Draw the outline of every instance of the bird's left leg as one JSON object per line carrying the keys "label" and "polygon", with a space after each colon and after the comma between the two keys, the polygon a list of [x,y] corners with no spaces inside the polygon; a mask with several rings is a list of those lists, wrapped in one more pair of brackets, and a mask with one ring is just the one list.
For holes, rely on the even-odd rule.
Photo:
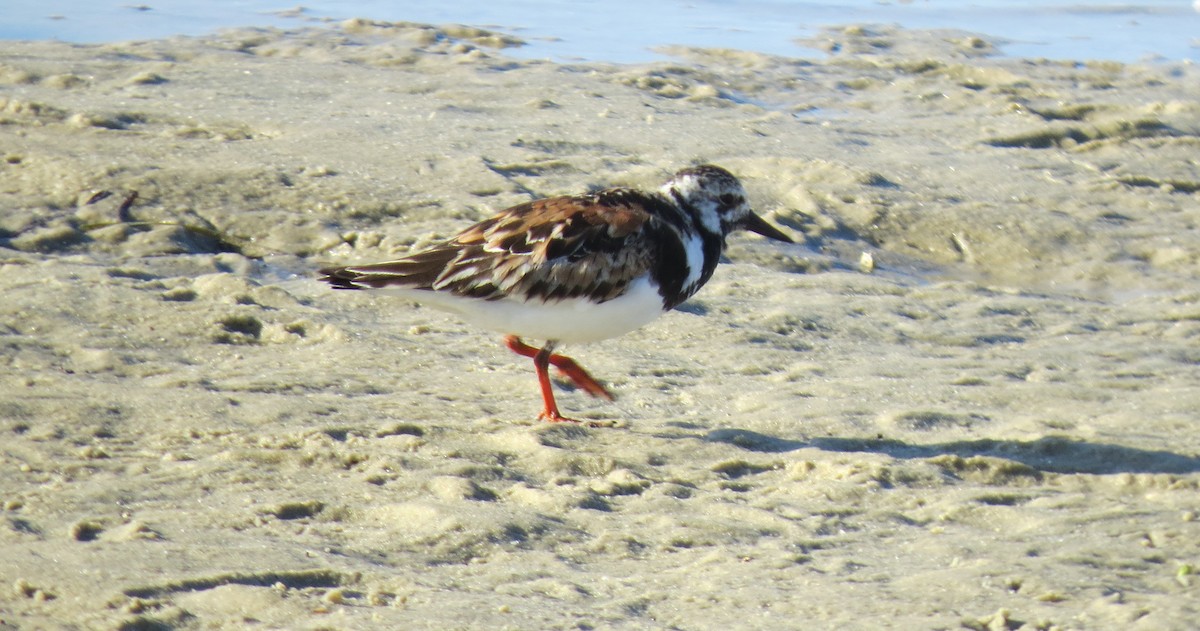
{"label": "bird's left leg", "polygon": [[606,399],[611,401],[615,399],[611,392],[596,380],[574,360],[567,356],[552,353],[553,343],[549,342],[541,350],[526,344],[518,337],[513,335],[507,335],[504,339],[506,346],[515,353],[527,357],[535,358],[535,366],[537,354],[548,349],[547,361],[571,380],[574,384],[593,396]]}

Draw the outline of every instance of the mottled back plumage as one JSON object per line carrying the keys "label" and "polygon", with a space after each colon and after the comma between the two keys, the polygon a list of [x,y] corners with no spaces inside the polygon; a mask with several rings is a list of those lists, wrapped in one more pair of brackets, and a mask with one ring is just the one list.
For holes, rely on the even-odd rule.
{"label": "mottled back plumage", "polygon": [[641,203],[641,193],[627,189],[613,188],[589,195],[552,197],[521,204],[468,228],[450,239],[403,258],[390,262],[320,270],[335,287],[353,289],[396,286],[414,289],[449,292],[464,297],[493,300],[516,294],[543,301],[588,296],[603,302],[620,295],[631,281],[647,273],[652,257],[644,225],[655,220]]}

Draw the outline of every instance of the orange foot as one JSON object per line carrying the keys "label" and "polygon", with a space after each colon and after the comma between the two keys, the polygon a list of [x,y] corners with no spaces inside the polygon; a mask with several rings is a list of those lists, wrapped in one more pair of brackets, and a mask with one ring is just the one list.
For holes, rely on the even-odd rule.
{"label": "orange foot", "polygon": [[584,423],[593,427],[606,427],[614,424],[605,422],[583,422],[563,416],[559,411],[553,394],[547,367],[552,364],[581,388],[592,395],[610,400],[614,399],[612,394],[569,357],[553,354],[554,342],[549,340],[541,349],[537,349],[522,342],[517,336],[509,335],[504,338],[509,349],[520,355],[533,358],[543,400],[544,408],[537,418],[554,423]]}
{"label": "orange foot", "polygon": [[613,394],[570,357],[552,353],[555,342],[549,342],[541,349],[527,345],[517,336],[509,335],[504,338],[505,343],[508,348],[517,354],[534,359],[536,368],[539,353],[546,351],[548,356],[546,361],[571,380],[575,385],[591,395],[611,401],[616,399]]}

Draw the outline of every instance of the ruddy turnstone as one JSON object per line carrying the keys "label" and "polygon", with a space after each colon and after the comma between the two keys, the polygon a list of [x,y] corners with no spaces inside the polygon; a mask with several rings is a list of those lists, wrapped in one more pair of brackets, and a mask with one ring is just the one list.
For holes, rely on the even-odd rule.
{"label": "ruddy turnstone", "polygon": [[[751,211],[743,185],[725,169],[710,164],[677,171],[657,192],[647,193],[625,188],[609,188],[591,194],[540,199],[511,207],[432,247],[388,262],[321,269],[322,279],[337,289],[386,289],[431,306],[453,312],[471,324],[503,333],[506,346],[516,353],[533,359],[545,408],[538,417],[551,422],[574,421],[560,414],[551,387],[547,366],[553,365],[586,393],[611,400],[614,396],[573,360],[553,352],[559,343],[592,342],[622,335],[651,321],[689,298],[712,277],[730,233],[741,228],[786,243],[792,239]],[[540,349],[523,343],[523,337],[547,340]]]}

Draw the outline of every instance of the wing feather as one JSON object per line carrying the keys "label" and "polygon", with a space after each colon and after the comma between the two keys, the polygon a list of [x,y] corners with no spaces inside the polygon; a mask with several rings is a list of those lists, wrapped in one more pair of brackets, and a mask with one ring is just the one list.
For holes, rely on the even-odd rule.
{"label": "wing feather", "polygon": [[449,292],[463,296],[498,299],[510,294],[549,301],[587,295],[603,301],[620,296],[632,281],[648,272],[652,261],[652,247],[644,235],[647,222],[658,221],[640,201],[642,194],[624,189],[610,189],[590,195],[547,198],[518,205],[467,229],[452,238],[423,251],[384,263],[322,269],[323,279],[342,289],[396,287]]}

